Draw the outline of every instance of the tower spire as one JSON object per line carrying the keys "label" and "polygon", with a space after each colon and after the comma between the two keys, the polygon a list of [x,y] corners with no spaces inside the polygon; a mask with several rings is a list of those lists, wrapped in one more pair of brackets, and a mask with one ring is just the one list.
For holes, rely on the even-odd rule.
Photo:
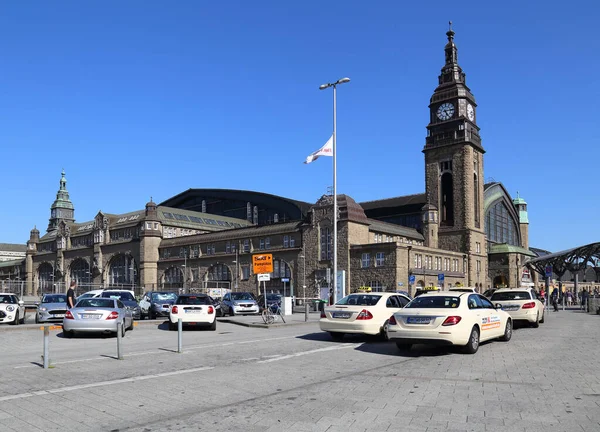
{"label": "tower spire", "polygon": [[458,63],[457,48],[454,42],[454,37],[455,33],[452,28],[452,21],[449,21],[449,29],[446,33],[448,38],[448,42],[445,47],[446,66],[454,66],[459,68]]}
{"label": "tower spire", "polygon": [[64,169],[62,169],[59,189],[56,195],[56,199],[51,206],[51,215],[47,231],[51,231],[56,230],[59,220],[63,219],[67,222],[74,222],[74,206],[70,199],[66,186],[67,182]]}

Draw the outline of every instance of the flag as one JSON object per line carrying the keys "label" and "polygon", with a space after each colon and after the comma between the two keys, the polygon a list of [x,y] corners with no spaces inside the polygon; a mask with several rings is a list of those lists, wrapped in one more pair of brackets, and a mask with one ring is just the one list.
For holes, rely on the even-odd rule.
{"label": "flag", "polygon": [[308,164],[312,162],[317,159],[318,159],[319,156],[333,156],[333,134],[329,139],[325,144],[325,145],[318,150],[310,154],[306,159],[304,163]]}

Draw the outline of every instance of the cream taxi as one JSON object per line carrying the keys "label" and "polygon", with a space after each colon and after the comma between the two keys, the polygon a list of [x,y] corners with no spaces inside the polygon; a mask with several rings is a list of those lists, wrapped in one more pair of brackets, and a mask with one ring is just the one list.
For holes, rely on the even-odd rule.
{"label": "cream taxi", "polygon": [[525,321],[535,328],[539,327],[539,323],[544,323],[544,304],[538,299],[536,293],[532,288],[505,288],[496,290],[492,295],[490,299],[493,304],[510,314],[514,321]]}
{"label": "cream taxi", "polygon": [[400,293],[386,292],[360,292],[351,294],[341,299],[334,305],[325,307],[321,314],[319,324],[322,331],[329,332],[333,340],[341,340],[345,334],[359,334],[380,335],[385,338],[387,334],[386,329],[388,321],[392,313],[400,310],[410,302],[410,298]]}
{"label": "cream taxi", "polygon": [[467,293],[442,291],[416,297],[406,307],[395,313],[390,317],[387,329],[389,340],[394,341],[400,350],[408,350],[415,344],[454,345],[463,346],[466,353],[472,354],[478,351],[480,342],[498,338],[505,341],[510,340],[512,335],[512,319],[508,313],[498,309],[485,297],[476,293]]}

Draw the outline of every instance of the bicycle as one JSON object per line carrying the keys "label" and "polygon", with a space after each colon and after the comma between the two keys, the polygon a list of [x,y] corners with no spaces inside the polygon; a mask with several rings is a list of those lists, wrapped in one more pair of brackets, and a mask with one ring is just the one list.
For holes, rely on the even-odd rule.
{"label": "bicycle", "polygon": [[275,307],[274,306],[270,306],[263,310],[262,315],[263,321],[268,325],[272,324],[278,321],[280,317],[284,324],[286,322],[281,312],[281,308],[279,306]]}

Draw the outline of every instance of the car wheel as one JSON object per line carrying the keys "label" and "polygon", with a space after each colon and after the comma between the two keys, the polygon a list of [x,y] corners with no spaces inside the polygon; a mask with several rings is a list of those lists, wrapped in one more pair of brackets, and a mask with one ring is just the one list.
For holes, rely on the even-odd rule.
{"label": "car wheel", "polygon": [[36,313],[35,319],[35,323],[38,324],[40,323],[39,319],[39,315]]}
{"label": "car wheel", "polygon": [[235,313],[233,307],[230,307],[229,312],[230,316],[233,316],[231,317],[235,316]]}
{"label": "car wheel", "polygon": [[63,330],[63,336],[64,336],[69,339],[73,337],[74,333],[73,331],[67,331]]}
{"label": "car wheel", "polygon": [[121,337],[125,337],[126,332],[126,328],[124,320],[123,321],[121,324]]}
{"label": "car wheel", "polygon": [[507,321],[504,334],[503,335],[501,338],[501,340],[507,342],[511,339],[512,335],[512,322],[511,320],[507,320]]}
{"label": "car wheel", "polygon": [[24,312],[23,317],[21,319],[20,324],[25,324],[26,314],[26,312]]}
{"label": "car wheel", "polygon": [[531,326],[534,328],[538,328],[539,326],[539,311],[538,314],[537,313],[535,322],[531,323]]}
{"label": "car wheel", "polygon": [[411,349],[412,348],[412,344],[404,343],[397,342],[396,345],[399,350],[403,351],[407,351]]}
{"label": "car wheel", "polygon": [[133,317],[130,323],[130,326],[126,329],[130,331],[134,329],[134,322]]}
{"label": "car wheel", "polygon": [[343,340],[344,336],[344,333],[336,332],[329,332],[333,340],[338,341],[339,341]]}
{"label": "car wheel", "polygon": [[175,323],[171,323],[173,322],[169,321],[168,326],[169,326],[169,330],[173,331],[177,330],[177,324]]}
{"label": "car wheel", "polygon": [[151,310],[149,310],[148,313],[148,319],[151,320],[155,319],[156,317],[153,311]]}
{"label": "car wheel", "polygon": [[19,317],[19,315],[18,310],[15,316],[15,318],[11,324],[12,325],[18,325],[20,320]]}
{"label": "car wheel", "polygon": [[217,324],[216,318],[210,326],[209,325],[209,330],[211,331],[215,331],[216,329],[216,322]]}
{"label": "car wheel", "polygon": [[473,354],[477,352],[478,351],[479,343],[479,338],[480,334],[478,329],[477,326],[474,326],[471,331],[467,345],[465,345],[464,350],[465,353],[469,354]]}
{"label": "car wheel", "polygon": [[542,316],[540,320],[539,321],[540,325],[542,323],[544,323],[545,318],[545,314],[546,313],[542,312]]}
{"label": "car wheel", "polygon": [[390,320],[386,320],[383,325],[380,332],[380,338],[384,340],[385,341],[389,341],[388,333],[389,321]]}

